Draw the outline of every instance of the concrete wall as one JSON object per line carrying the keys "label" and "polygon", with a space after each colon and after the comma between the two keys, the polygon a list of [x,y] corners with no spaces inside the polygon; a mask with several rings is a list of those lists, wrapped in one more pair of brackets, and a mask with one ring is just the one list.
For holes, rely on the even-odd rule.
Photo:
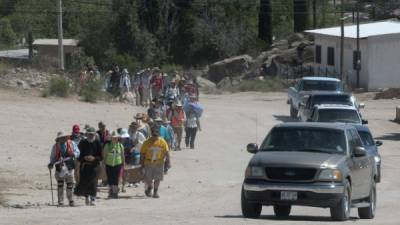
{"label": "concrete wall", "polygon": [[[327,67],[329,71],[335,71],[338,75],[340,72],[340,37],[329,36],[319,35],[315,35],[315,45],[320,45],[322,49],[321,54],[321,64],[316,64],[315,72],[318,74],[318,67],[324,71]],[[349,38],[345,38],[344,45],[344,72],[346,76],[346,80],[348,81],[350,86],[355,87],[356,85],[356,72],[353,68],[353,53],[356,49],[356,40]],[[360,82],[361,87],[367,88],[369,71],[368,73],[368,39],[361,39],[360,42],[361,59]],[[332,46],[335,50],[335,66],[327,66],[327,48]]]}
{"label": "concrete wall", "polygon": [[[58,46],[46,45],[37,45],[33,47],[36,48],[39,56],[45,56],[58,58]],[[77,49],[77,47],[71,46],[64,46],[64,54],[67,54],[71,53]]]}
{"label": "concrete wall", "polygon": [[392,35],[388,35],[372,37],[369,37],[369,50],[368,48],[369,60],[368,65],[370,73],[368,89],[372,90],[380,88],[400,88],[400,34],[396,34]]}

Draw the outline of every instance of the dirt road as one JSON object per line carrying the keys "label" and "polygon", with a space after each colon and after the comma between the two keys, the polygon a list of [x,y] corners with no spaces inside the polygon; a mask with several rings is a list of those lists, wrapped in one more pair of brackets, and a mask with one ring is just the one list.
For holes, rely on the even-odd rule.
{"label": "dirt road", "polygon": [[[59,208],[47,205],[51,200],[47,164],[51,145],[58,130],[63,129],[69,131],[73,123],[96,125],[99,120],[103,120],[110,129],[127,126],[135,113],[144,109],[116,103],[88,104],[74,100],[46,99],[29,94],[22,95],[0,89],[0,181],[0,187],[8,199],[8,205],[37,205],[22,209],[0,206],[0,224],[16,225],[27,224],[126,224],[289,224],[334,224],[330,220],[328,209],[294,207],[291,216],[284,220],[274,219],[272,207],[264,207],[261,220],[242,219],[240,208],[240,191],[246,165],[251,155],[244,150],[247,143],[256,141],[260,142],[272,126],[283,121],[288,121],[289,107],[285,104],[286,96],[283,92],[266,94],[251,93],[215,96],[206,96],[201,99],[207,110],[202,119],[203,131],[199,133],[196,149],[172,153],[172,168],[162,184],[160,192],[161,198],[157,200],[144,198],[143,185],[136,188],[128,188],[127,193],[122,194],[123,199],[113,200],[106,200],[106,190],[102,189],[96,207],[85,207],[83,199],[76,200],[78,207],[70,208]],[[395,106],[400,104],[400,100],[367,100],[363,116],[368,119],[374,135],[385,141],[380,150],[383,160],[383,180],[378,186],[378,199],[377,214],[375,220],[358,220],[356,209],[352,211],[352,219],[344,224],[388,224],[399,225],[399,219],[395,216],[400,205],[400,181],[399,177],[400,153],[398,149],[400,137],[400,126],[388,120],[393,119]]]}

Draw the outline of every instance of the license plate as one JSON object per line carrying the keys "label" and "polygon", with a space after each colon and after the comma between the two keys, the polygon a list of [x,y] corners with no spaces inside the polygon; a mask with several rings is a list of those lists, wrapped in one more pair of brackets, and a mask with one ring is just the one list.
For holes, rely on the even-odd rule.
{"label": "license plate", "polygon": [[281,191],[281,200],[297,200],[298,198],[297,192],[283,191]]}

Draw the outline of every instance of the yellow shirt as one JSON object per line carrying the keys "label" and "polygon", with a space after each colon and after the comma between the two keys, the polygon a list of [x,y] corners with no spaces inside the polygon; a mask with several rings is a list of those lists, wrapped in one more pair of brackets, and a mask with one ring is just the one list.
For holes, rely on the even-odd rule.
{"label": "yellow shirt", "polygon": [[144,158],[144,164],[147,165],[163,165],[166,155],[169,150],[167,142],[162,138],[160,137],[156,138],[152,137],[150,138],[144,142],[141,148],[141,154]]}

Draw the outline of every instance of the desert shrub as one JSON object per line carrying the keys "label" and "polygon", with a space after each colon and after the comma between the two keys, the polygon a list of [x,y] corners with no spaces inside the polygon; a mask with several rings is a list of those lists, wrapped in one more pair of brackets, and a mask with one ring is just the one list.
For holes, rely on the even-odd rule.
{"label": "desert shrub", "polygon": [[4,74],[8,72],[11,67],[12,66],[4,62],[2,62],[0,60],[0,74]]}
{"label": "desert shrub", "polygon": [[88,102],[95,103],[96,101],[104,96],[103,90],[103,86],[104,82],[103,80],[94,79],[90,79],[85,83],[81,92],[81,97],[83,101]]}
{"label": "desert shrub", "polygon": [[71,88],[69,80],[67,78],[60,76],[54,76],[50,78],[48,87],[47,88],[47,95],[45,91],[43,91],[42,95],[42,97],[44,93],[47,97],[49,95],[61,97],[68,97]]}

